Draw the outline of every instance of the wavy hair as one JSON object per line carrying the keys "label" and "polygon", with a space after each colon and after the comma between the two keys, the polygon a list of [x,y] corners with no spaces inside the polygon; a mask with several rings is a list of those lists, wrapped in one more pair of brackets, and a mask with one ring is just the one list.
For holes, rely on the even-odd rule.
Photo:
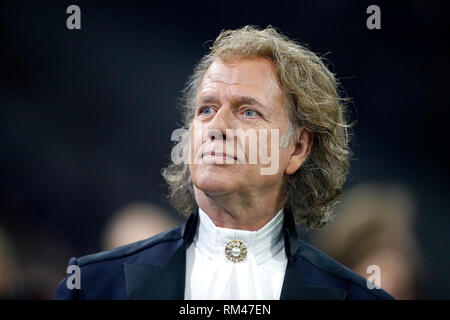
{"label": "wavy hair", "polygon": [[[276,68],[278,81],[284,90],[290,121],[289,127],[296,128],[303,127],[314,133],[313,144],[309,156],[297,172],[286,177],[285,190],[287,197],[286,207],[290,208],[293,213],[296,223],[301,223],[310,229],[323,227],[330,219],[334,207],[339,200],[349,167],[350,154],[349,145],[349,125],[346,119],[346,102],[349,100],[341,95],[339,84],[334,75],[319,57],[305,46],[293,41],[270,26],[264,29],[252,26],[246,26],[240,29],[222,31],[213,44],[208,54],[204,56],[196,66],[184,89],[181,106],[184,116],[184,128],[186,132],[174,148],[172,152],[189,142],[188,129],[194,118],[197,93],[207,69],[217,58],[264,58],[270,60]],[[172,163],[161,171],[169,187],[169,199],[174,208],[183,215],[190,215],[196,205],[192,180],[186,163]]]}

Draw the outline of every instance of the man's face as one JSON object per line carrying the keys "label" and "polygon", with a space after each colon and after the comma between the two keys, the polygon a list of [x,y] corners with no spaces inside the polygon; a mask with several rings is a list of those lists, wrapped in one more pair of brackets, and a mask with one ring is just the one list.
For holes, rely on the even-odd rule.
{"label": "man's face", "polygon": [[[294,148],[282,148],[279,143],[279,139],[271,140],[274,132],[270,129],[278,130],[279,137],[288,129],[288,116],[282,91],[278,84],[274,65],[268,60],[260,58],[254,59],[218,59],[211,64],[204,77],[198,92],[195,116],[191,126],[191,159],[189,167],[194,186],[209,195],[219,195],[233,193],[258,193],[262,195],[268,190],[281,189],[284,173]],[[256,133],[258,140],[236,134],[233,137],[232,132],[237,133],[240,128],[241,132]],[[262,164],[261,151],[271,159],[271,164]],[[270,166],[272,169],[268,175],[267,170]],[[266,174],[261,173],[266,167]],[[266,139],[259,140],[261,135]]]}

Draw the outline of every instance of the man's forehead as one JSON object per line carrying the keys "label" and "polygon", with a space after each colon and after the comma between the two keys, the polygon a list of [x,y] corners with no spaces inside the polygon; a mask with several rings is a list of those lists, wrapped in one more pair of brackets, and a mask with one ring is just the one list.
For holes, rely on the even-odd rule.
{"label": "man's forehead", "polygon": [[206,85],[216,83],[221,83],[227,85],[238,85],[251,86],[256,88],[260,88],[264,90],[271,89],[279,89],[275,74],[275,69],[273,65],[269,60],[261,58],[255,58],[251,59],[216,59],[210,66],[205,74],[201,85]]}

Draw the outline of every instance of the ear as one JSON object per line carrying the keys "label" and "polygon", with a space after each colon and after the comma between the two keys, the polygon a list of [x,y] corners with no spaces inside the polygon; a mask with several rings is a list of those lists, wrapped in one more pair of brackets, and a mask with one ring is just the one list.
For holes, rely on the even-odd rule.
{"label": "ear", "polygon": [[296,138],[296,143],[288,161],[288,163],[285,169],[285,174],[291,175],[295,173],[301,166],[306,160],[311,151],[313,143],[314,134],[306,128],[299,128],[295,135],[297,139]]}

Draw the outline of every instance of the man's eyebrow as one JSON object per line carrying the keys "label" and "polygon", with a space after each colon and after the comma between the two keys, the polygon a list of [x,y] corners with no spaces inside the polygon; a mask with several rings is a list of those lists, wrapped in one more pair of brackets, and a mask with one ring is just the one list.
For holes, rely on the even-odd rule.
{"label": "man's eyebrow", "polygon": [[268,108],[266,106],[255,99],[251,97],[247,96],[239,96],[234,99],[233,98],[233,103],[239,105],[245,104],[250,105],[254,105],[259,106],[266,109]]}
{"label": "man's eyebrow", "polygon": [[233,103],[237,105],[247,104],[248,105],[260,107],[263,109],[268,110],[270,109],[265,105],[260,102],[254,98],[246,96],[240,96],[233,99]]}
{"label": "man's eyebrow", "polygon": [[[266,109],[268,108],[266,106],[255,99],[251,97],[247,96],[240,96],[233,98],[232,101],[234,105],[244,105],[242,104],[259,106]],[[197,102],[199,104],[207,104],[211,103],[212,104],[217,103],[219,102],[219,98],[213,95],[208,95],[197,98]]]}
{"label": "man's eyebrow", "polygon": [[215,96],[211,95],[206,95],[208,96],[203,96],[198,98],[197,103],[201,104],[216,103],[220,100]]}

